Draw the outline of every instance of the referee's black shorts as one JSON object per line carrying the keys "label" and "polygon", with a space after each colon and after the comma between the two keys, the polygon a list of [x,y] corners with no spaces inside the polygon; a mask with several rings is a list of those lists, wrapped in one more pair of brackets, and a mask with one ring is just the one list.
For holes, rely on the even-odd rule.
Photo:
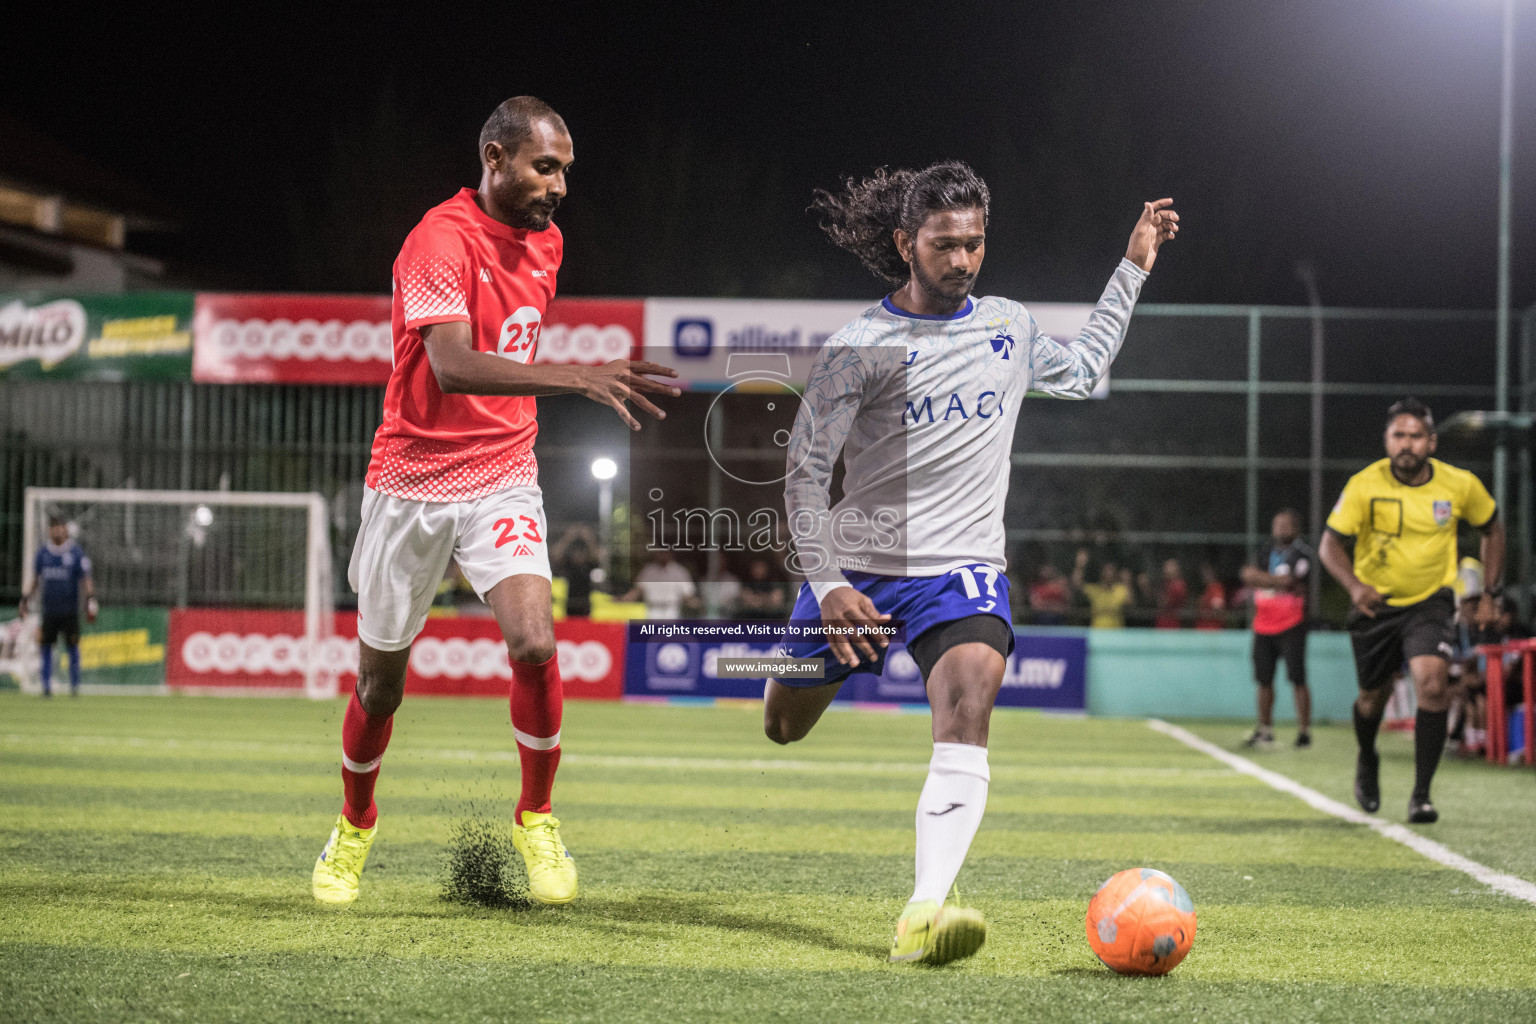
{"label": "referee's black shorts", "polygon": [[1435,656],[1449,660],[1453,654],[1455,602],[1452,591],[1445,587],[1416,604],[1405,606],[1383,606],[1372,619],[1352,608],[1348,621],[1359,686],[1362,691],[1372,691],[1388,685],[1406,662],[1418,656]]}
{"label": "referee's black shorts", "polygon": [[1259,686],[1268,687],[1273,685],[1278,661],[1284,660],[1288,679],[1293,686],[1306,686],[1306,663],[1307,624],[1303,622],[1276,634],[1254,633],[1253,648],[1254,679]]}

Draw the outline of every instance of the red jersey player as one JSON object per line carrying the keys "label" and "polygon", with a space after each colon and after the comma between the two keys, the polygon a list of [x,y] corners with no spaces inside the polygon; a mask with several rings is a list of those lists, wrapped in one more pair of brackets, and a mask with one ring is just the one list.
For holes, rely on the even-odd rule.
{"label": "red jersey player", "polygon": [[523,772],[512,837],[527,866],[532,897],[560,905],[577,898],[577,873],[551,812],[551,790],[559,755],[562,696],[553,632],[547,533],[533,450],[536,396],[572,392],[612,406],[632,429],[640,429],[626,401],[661,419],[664,415],[642,393],[677,395],[679,390],[646,375],[676,376],[674,369],[620,359],[598,367],[532,365],[546,305],[554,293],[564,243],[550,218],[565,193],[573,145],[562,118],[541,101],[527,96],[507,100],[494,111],[480,133],[481,183],[429,211],[406,240],[393,268],[394,364],[366,479],[361,525],[348,573],[358,597],[359,674],[343,723],[344,808],[314,868],[313,893],[322,902],[347,904],[357,897],[362,869],[378,827],[373,789],[403,691],[409,655],[450,557],[491,608],[506,640],[512,667],[511,717]]}

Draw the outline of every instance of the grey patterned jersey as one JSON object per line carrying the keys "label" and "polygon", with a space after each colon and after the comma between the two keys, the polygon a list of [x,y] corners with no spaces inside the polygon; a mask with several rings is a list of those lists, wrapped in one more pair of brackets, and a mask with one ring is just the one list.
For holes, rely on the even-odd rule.
{"label": "grey patterned jersey", "polygon": [[[1104,376],[1119,349],[1146,273],[1123,258],[1078,338],[1065,347],[1044,334],[1021,303],[993,296],[971,301],[953,317],[933,318],[910,315],[884,300],[829,338],[815,359],[789,443],[785,500],[796,551],[790,567],[805,574],[820,600],[827,591],[846,582],[843,569],[894,576],[935,576],[974,562],[1005,569],[1004,504],[1008,489],[1012,438],[1021,403],[1029,390],[1070,399],[1086,399]],[[839,451],[845,459],[844,497],[830,509],[829,488]]]}

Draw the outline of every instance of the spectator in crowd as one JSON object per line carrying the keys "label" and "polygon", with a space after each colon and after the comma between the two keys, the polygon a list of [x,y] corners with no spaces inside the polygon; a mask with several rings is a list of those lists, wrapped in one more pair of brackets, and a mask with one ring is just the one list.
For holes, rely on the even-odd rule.
{"label": "spectator in crowd", "polygon": [[1478,559],[1466,558],[1461,561],[1455,588],[1458,596],[1457,614],[1454,625],[1454,655],[1448,668],[1452,694],[1450,738],[1459,741],[1459,751],[1464,757],[1480,754],[1485,748],[1486,679],[1478,649],[1493,633],[1493,626],[1486,630],[1478,626],[1476,616],[1482,593],[1482,567]]}
{"label": "spectator in crowd", "polygon": [[693,577],[686,567],[676,561],[670,549],[663,548],[652,553],[651,559],[636,574],[633,588],[623,597],[625,601],[643,600],[647,608],[647,617],[651,619],[680,619],[685,608],[696,612],[699,603]]}
{"label": "spectator in crowd", "polygon": [[[1519,620],[1514,601],[1507,594],[1496,598],[1496,616],[1487,628],[1478,630],[1475,624],[1476,602],[1464,596],[1457,619],[1458,635],[1464,617],[1470,625],[1466,649],[1472,669],[1471,677],[1464,669],[1462,679],[1467,724],[1463,729],[1462,748],[1464,752],[1481,751],[1486,746],[1486,701],[1487,657],[1476,655],[1476,645],[1505,643],[1510,640],[1528,639],[1532,631]],[[1523,653],[1507,653],[1502,656],[1505,684],[1504,695],[1506,711],[1523,701],[1523,688],[1519,683]]]}
{"label": "spectator in crowd", "polygon": [[1154,626],[1160,629],[1181,629],[1184,611],[1188,601],[1188,587],[1182,575],[1182,569],[1177,559],[1169,558],[1163,563],[1161,578],[1156,588],[1156,605],[1158,613]]}
{"label": "spectator in crowd", "polygon": [[1195,622],[1195,628],[1201,630],[1221,630],[1225,624],[1225,615],[1228,605],[1226,587],[1218,577],[1215,567],[1207,561],[1201,565],[1202,590],[1198,604],[1199,614]]}
{"label": "spectator in crowd", "polygon": [[567,581],[566,614],[577,618],[591,615],[591,595],[594,585],[594,575],[599,568],[599,544],[593,528],[584,524],[575,524],[565,530],[551,551],[551,563],[556,573]]}
{"label": "spectator in crowd", "polygon": [[782,618],[789,613],[787,590],[784,584],[775,578],[774,569],[767,558],[760,556],[753,558],[748,565],[747,578],[741,586],[738,603],[739,607],[738,614],[745,618],[767,619]]}
{"label": "spectator in crowd", "polygon": [[1306,667],[1308,596],[1310,576],[1318,556],[1300,539],[1302,520],[1296,509],[1283,508],[1272,517],[1272,546],[1262,569],[1252,565],[1243,568],[1243,582],[1254,589],[1253,656],[1257,718],[1255,729],[1245,740],[1246,746],[1264,748],[1273,744],[1272,722],[1276,668],[1282,659],[1292,687],[1298,724],[1296,748],[1310,747],[1310,691],[1307,684]]}
{"label": "spectator in crowd", "polygon": [[713,572],[708,574],[700,585],[705,612],[711,616],[728,616],[736,614],[742,589],[741,580],[728,568],[722,557]]}
{"label": "spectator in crowd", "polygon": [[1077,553],[1072,579],[1073,586],[1087,598],[1091,611],[1090,627],[1102,629],[1114,629],[1125,628],[1125,608],[1131,601],[1131,590],[1128,580],[1129,570],[1122,571],[1113,562],[1105,561],[1101,567],[1098,583],[1084,583],[1089,557],[1087,549],[1080,549]]}
{"label": "spectator in crowd", "polygon": [[1033,613],[1034,622],[1043,625],[1061,625],[1065,623],[1070,604],[1070,590],[1067,582],[1053,564],[1046,563],[1040,566],[1028,591],[1029,605]]}
{"label": "spectator in crowd", "polygon": [[[1484,643],[1504,643],[1511,640],[1529,639],[1532,635],[1529,627],[1520,621],[1514,600],[1509,594],[1502,594],[1496,599],[1497,615],[1489,633],[1485,634]],[[1504,656],[1506,680],[1518,679],[1523,654],[1511,653]],[[1513,706],[1523,701],[1523,689],[1520,685],[1507,683],[1505,689],[1506,705]]]}

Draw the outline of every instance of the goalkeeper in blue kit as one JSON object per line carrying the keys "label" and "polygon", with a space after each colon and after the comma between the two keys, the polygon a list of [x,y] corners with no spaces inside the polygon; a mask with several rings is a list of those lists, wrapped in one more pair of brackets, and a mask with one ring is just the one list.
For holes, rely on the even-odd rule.
{"label": "goalkeeper in blue kit", "polygon": [[51,517],[49,524],[49,539],[35,552],[33,585],[21,599],[17,610],[23,619],[27,616],[31,599],[41,591],[42,619],[40,632],[41,682],[44,697],[51,697],[52,691],[53,655],[58,639],[63,636],[69,661],[69,681],[71,696],[78,696],[80,681],[80,614],[82,592],[88,621],[94,622],[98,608],[89,558],[79,544],[70,538],[67,523],[61,517]]}

